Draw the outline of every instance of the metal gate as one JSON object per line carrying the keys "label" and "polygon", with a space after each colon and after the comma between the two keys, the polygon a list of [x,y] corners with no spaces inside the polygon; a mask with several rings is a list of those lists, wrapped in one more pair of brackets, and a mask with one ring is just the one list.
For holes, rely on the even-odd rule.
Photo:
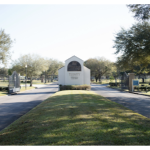
{"label": "metal gate", "polygon": [[9,76],[9,94],[19,92],[21,88],[20,85],[20,77],[16,71],[15,70],[11,76]]}

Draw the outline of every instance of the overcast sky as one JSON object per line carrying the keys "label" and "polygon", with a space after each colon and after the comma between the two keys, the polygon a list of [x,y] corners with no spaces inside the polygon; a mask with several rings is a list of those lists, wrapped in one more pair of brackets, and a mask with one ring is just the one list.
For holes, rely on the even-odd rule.
{"label": "overcast sky", "polygon": [[113,47],[114,43],[113,41],[116,33],[120,31],[121,27],[127,29],[133,25],[136,21],[133,17],[133,13],[129,12],[129,10],[126,6],[126,4],[32,4],[34,5],[28,4],[29,5],[23,4],[0,4],[0,29],[4,29],[7,34],[10,34],[11,38],[16,40],[11,49],[14,52],[12,56],[12,60],[16,59],[21,55],[32,53],[37,54],[44,57],[57,59],[64,62],[65,60],[74,55],[84,60],[95,57],[104,57],[112,62],[116,61],[116,55],[112,54],[116,51]]}

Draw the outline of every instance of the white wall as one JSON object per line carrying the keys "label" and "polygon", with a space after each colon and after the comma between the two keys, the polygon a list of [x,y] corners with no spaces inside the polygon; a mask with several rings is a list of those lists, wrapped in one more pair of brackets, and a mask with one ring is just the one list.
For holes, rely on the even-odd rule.
{"label": "white wall", "polygon": [[[65,67],[62,67],[62,68],[58,70],[58,83],[64,85],[81,85],[85,84],[90,85],[90,69],[86,68],[88,67],[83,66],[83,60],[82,60],[75,56],[74,56],[70,58],[65,61]],[[71,61],[76,61],[80,63],[81,67],[81,71],[67,71],[68,65]]]}
{"label": "white wall", "polygon": [[64,85],[65,85],[65,67],[63,67],[59,69],[58,72],[58,84],[61,85],[59,84]]}
{"label": "white wall", "polygon": [[[65,85],[80,85],[84,84],[83,73],[84,72],[83,69],[84,69],[83,66],[83,60],[80,59],[75,56],[74,56],[70,58],[65,61],[65,67],[66,65],[65,70]],[[68,64],[72,61],[76,61],[80,63],[81,67],[81,71],[67,71]]]}
{"label": "white wall", "polygon": [[88,69],[88,68],[84,66],[84,84],[90,85],[90,69]]}

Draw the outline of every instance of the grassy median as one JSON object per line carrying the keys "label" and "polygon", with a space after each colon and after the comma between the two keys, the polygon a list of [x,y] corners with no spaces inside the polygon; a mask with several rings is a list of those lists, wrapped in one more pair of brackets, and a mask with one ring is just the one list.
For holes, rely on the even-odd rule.
{"label": "grassy median", "polygon": [[150,119],[149,119],[126,108],[101,96],[98,95],[91,91],[75,90],[68,90],[55,93],[54,95],[46,100],[16,121],[6,128],[0,132],[0,145],[150,145]]}

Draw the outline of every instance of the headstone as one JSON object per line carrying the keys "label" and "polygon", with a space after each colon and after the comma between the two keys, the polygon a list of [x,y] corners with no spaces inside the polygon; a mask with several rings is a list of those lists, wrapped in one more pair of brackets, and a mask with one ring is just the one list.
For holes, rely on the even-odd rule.
{"label": "headstone", "polygon": [[20,83],[20,77],[16,71],[15,70],[11,76],[9,76],[9,94],[15,93],[20,91],[21,88]]}

